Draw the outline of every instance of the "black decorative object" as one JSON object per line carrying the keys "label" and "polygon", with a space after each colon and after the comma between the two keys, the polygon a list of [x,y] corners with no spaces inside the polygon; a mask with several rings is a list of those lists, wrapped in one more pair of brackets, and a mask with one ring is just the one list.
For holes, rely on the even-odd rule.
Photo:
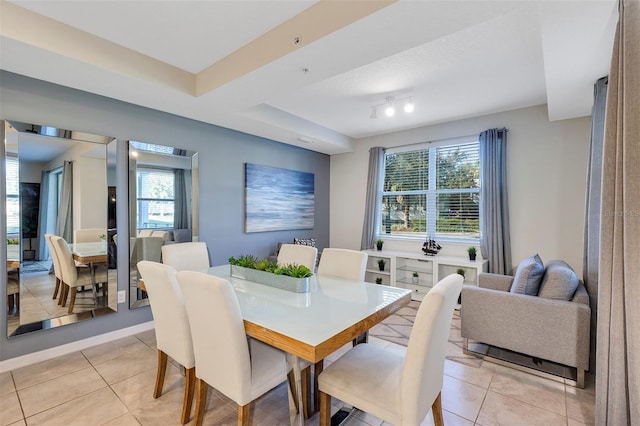
{"label": "black decorative object", "polygon": [[433,256],[437,254],[442,248],[435,240],[427,236],[425,243],[423,243],[422,251],[427,255]]}
{"label": "black decorative object", "polygon": [[23,247],[22,260],[34,260],[36,252],[32,246],[32,239],[37,238],[40,195],[40,183],[27,183],[21,182],[20,185],[21,232],[23,238],[25,243]]}

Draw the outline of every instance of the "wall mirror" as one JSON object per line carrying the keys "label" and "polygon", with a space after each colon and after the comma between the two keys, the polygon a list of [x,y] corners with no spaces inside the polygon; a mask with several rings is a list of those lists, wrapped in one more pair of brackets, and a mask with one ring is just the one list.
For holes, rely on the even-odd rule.
{"label": "wall mirror", "polygon": [[[117,269],[115,248],[109,242],[109,236],[114,234],[116,226],[115,205],[115,157],[116,143],[114,138],[28,123],[4,121],[5,132],[6,198],[7,296],[7,335],[11,337],[34,331],[65,325],[115,312],[117,308]],[[53,254],[61,261],[69,261],[78,272],[78,279],[64,278],[56,291],[57,276],[62,276],[62,267],[56,269]],[[52,254],[44,234],[51,234],[61,237],[68,243],[69,251]],[[80,285],[88,278],[87,285]]]}
{"label": "wall mirror", "polygon": [[136,266],[139,261],[146,260],[161,262],[161,249],[163,245],[194,241],[198,241],[198,156],[196,152],[173,147],[129,140],[129,194],[130,222],[129,240],[130,262],[130,309],[148,305],[148,299],[145,291],[140,288],[140,276]]}

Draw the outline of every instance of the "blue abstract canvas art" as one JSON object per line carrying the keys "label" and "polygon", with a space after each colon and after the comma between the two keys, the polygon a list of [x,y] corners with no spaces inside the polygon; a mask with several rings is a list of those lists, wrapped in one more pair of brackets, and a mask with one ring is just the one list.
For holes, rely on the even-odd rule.
{"label": "blue abstract canvas art", "polygon": [[245,163],[245,233],[303,229],[314,229],[314,174],[253,164]]}

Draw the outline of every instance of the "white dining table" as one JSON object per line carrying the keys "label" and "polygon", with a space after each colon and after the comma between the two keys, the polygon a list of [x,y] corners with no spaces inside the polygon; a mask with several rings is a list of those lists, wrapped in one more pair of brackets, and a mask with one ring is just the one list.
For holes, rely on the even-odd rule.
{"label": "white dining table", "polygon": [[362,334],[410,302],[411,290],[333,277],[313,275],[310,279],[310,293],[296,293],[230,276],[229,264],[207,269],[209,274],[224,278],[230,281],[238,298],[247,335],[283,350],[287,355],[288,367],[294,371],[297,403],[289,387],[289,407],[292,425],[302,425],[304,421],[302,414],[302,397],[300,359],[321,365],[324,358]]}

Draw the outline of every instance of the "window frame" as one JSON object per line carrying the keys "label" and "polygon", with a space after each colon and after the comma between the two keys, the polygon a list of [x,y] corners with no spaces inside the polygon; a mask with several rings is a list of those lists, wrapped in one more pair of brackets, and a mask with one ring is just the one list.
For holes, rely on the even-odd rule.
{"label": "window frame", "polygon": [[[483,203],[480,195],[482,183],[479,176],[478,188],[460,189],[435,189],[404,191],[384,191],[384,187],[386,167],[386,156],[390,154],[396,154],[424,150],[428,150],[429,156],[429,167],[428,188],[436,188],[436,172],[437,165],[436,154],[438,148],[473,143],[479,143],[478,135],[465,136],[388,148],[385,150],[383,164],[378,177],[378,184],[375,219],[376,227],[375,238],[404,241],[424,241],[429,235],[439,242],[447,242],[465,244],[480,244],[483,229],[482,218]],[[427,209],[426,230],[424,234],[416,233],[416,235],[402,235],[382,232],[382,205],[384,196],[393,195],[425,195],[426,205],[435,206],[438,194],[454,194],[456,193],[477,193],[479,201],[478,206],[478,237],[468,237],[436,236],[436,222],[438,215],[437,208]]]}
{"label": "window frame", "polygon": [[[138,229],[151,229],[155,230],[170,229],[174,228],[175,222],[175,170],[171,168],[139,165],[136,171],[136,182],[137,180],[136,189],[136,219],[138,223]],[[141,186],[140,181],[140,172],[147,172],[145,171],[156,172],[161,172],[172,175],[174,190],[174,198],[160,198],[138,197]],[[145,223],[140,216],[142,210],[140,203],[143,202],[169,202],[173,203],[174,211],[174,220],[170,225],[164,226],[148,227],[150,226],[141,226],[142,223]],[[147,225],[150,223],[146,220]]]}

